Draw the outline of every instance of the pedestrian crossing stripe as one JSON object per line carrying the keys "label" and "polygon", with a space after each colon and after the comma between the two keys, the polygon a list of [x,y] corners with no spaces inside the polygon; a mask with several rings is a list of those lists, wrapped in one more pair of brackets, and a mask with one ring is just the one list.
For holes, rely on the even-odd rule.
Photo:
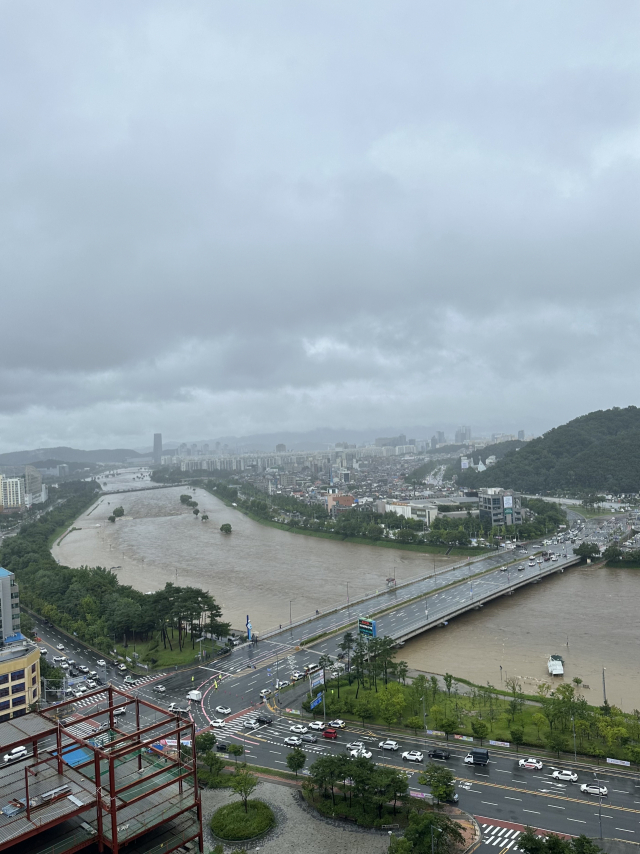
{"label": "pedestrian crossing stripe", "polygon": [[483,844],[493,847],[502,844],[501,850],[519,851],[518,847],[514,844],[522,833],[520,830],[501,827],[489,824],[482,824],[482,840]]}

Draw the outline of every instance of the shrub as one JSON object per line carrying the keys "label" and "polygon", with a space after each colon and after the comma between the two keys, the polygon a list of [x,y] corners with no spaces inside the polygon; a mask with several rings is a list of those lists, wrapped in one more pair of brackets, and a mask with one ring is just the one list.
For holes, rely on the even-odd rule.
{"label": "shrub", "polygon": [[252,800],[247,803],[248,810],[246,814],[242,802],[235,802],[222,807],[216,811],[212,817],[210,825],[212,832],[221,839],[232,841],[251,839],[264,833],[276,825],[274,814],[268,805],[258,800]]}

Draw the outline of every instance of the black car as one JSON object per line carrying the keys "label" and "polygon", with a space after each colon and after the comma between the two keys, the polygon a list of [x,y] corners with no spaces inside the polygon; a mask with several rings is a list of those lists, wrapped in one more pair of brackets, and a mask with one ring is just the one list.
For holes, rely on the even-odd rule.
{"label": "black car", "polygon": [[300,738],[302,742],[311,743],[317,743],[317,737],[311,734],[301,734]]}
{"label": "black car", "polygon": [[273,718],[263,714],[256,716],[255,720],[260,724],[271,726],[273,723]]}
{"label": "black car", "polygon": [[216,745],[216,750],[220,752],[227,752],[229,746],[225,743],[217,742]]}
{"label": "black car", "polygon": [[439,749],[436,749],[429,751],[428,756],[430,759],[447,760],[450,758],[450,752],[445,750]]}
{"label": "black car", "polygon": [[338,652],[336,657],[338,660],[342,660],[344,658],[344,654],[341,650],[340,652]]}

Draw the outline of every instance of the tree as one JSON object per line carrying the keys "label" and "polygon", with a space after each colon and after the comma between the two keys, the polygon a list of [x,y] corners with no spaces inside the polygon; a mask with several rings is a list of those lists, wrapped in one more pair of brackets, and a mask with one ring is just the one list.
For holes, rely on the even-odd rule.
{"label": "tree", "polygon": [[212,777],[217,778],[225,767],[225,762],[218,754],[210,750],[204,755],[203,760],[207,766]]}
{"label": "tree", "polygon": [[294,771],[297,779],[298,772],[302,770],[306,762],[306,754],[300,748],[296,747],[293,751],[288,754],[286,758],[286,763],[290,770]]}
{"label": "tree", "polygon": [[209,520],[209,516],[206,513],[201,516],[201,521],[205,522]]}
{"label": "tree", "polygon": [[419,781],[421,785],[428,785],[434,798],[439,802],[452,800],[455,790],[455,778],[451,771],[445,767],[431,763],[425,769],[423,773],[419,775]]}
{"label": "tree", "polygon": [[244,749],[242,745],[236,744],[230,744],[228,748],[228,753],[234,756],[236,764],[237,766],[237,758],[244,753]]}
{"label": "tree", "polygon": [[114,523],[116,522],[116,518],[113,514],[108,517],[108,521],[112,522],[110,523]]}
{"label": "tree", "polygon": [[385,690],[380,693],[378,699],[378,705],[379,713],[385,723],[389,727],[400,719],[403,713],[406,703],[404,693],[398,683],[389,683]]}
{"label": "tree", "polygon": [[243,803],[246,814],[248,811],[248,799],[258,785],[258,778],[252,774],[245,768],[241,768],[236,770],[231,779],[231,787],[235,794],[239,795]]}
{"label": "tree", "polygon": [[433,841],[433,851],[437,854],[446,854],[462,843],[464,838],[456,823],[444,814],[429,812],[413,813],[409,816],[409,823],[404,836],[413,846],[412,851],[416,854],[431,854]]}
{"label": "tree", "polygon": [[395,672],[398,678],[402,680],[403,684],[406,684],[406,678],[408,671],[408,664],[405,660],[401,660],[395,664]]}
{"label": "tree", "polygon": [[445,673],[443,680],[444,681],[448,699],[450,700],[451,693],[453,681],[453,677],[450,673]]}
{"label": "tree", "polygon": [[539,712],[532,715],[531,721],[536,727],[538,740],[540,737],[540,728],[546,726],[548,723],[547,719],[544,714]]}
{"label": "tree", "polygon": [[229,534],[232,532],[232,527],[229,523],[225,523],[221,525],[220,530],[222,533]]}
{"label": "tree", "polygon": [[362,721],[362,725],[365,726],[365,720],[374,718],[377,710],[377,703],[374,697],[366,693],[355,703],[354,710],[355,715]]}
{"label": "tree", "polygon": [[561,733],[554,731],[550,731],[547,735],[546,740],[548,748],[553,752],[557,752],[558,759],[561,751],[566,750],[567,742],[566,744],[566,739]]}
{"label": "tree", "polygon": [[417,715],[409,717],[406,721],[406,726],[414,730],[414,735],[417,735],[417,730],[423,728],[423,721],[422,717]]}
{"label": "tree", "polygon": [[198,514],[199,516],[200,511],[198,508],[194,508],[193,511],[192,511],[197,520]]}
{"label": "tree", "polygon": [[445,732],[447,741],[450,734],[454,733],[458,727],[458,722],[456,718],[450,716],[444,718],[441,724],[442,730]]}
{"label": "tree", "polygon": [[474,736],[479,739],[482,747],[483,740],[488,736],[489,730],[487,725],[484,721],[477,719],[473,719],[471,722],[471,728]]}
{"label": "tree", "polygon": [[117,518],[124,516],[124,508],[121,506],[117,507],[113,510],[113,515]]}
{"label": "tree", "polygon": [[350,655],[354,645],[354,638],[352,632],[346,632],[343,636],[342,642],[338,646],[339,650],[347,655],[347,666],[349,673],[349,684],[351,684],[350,661]]}
{"label": "tree", "polygon": [[511,739],[512,743],[516,745],[516,751],[518,754],[518,747],[524,743],[524,728],[520,726],[512,726],[510,731]]}
{"label": "tree", "polygon": [[577,548],[573,549],[574,554],[580,557],[583,563],[588,559],[592,559],[598,557],[600,554],[600,548],[596,543],[582,542]]}
{"label": "tree", "polygon": [[195,743],[196,751],[197,755],[202,755],[212,750],[216,743],[216,736],[211,732],[204,732],[196,736]]}
{"label": "tree", "polygon": [[610,545],[605,549],[603,553],[603,557],[607,562],[612,563],[618,562],[622,559],[623,553],[622,549],[616,545]]}
{"label": "tree", "polygon": [[393,834],[390,838],[390,842],[388,850],[389,854],[411,854],[414,850],[413,843],[404,837],[398,837]]}

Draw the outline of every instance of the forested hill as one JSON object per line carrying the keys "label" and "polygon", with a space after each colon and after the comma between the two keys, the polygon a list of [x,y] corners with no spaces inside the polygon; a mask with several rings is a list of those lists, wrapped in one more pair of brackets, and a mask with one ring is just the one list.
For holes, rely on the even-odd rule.
{"label": "forested hill", "polygon": [[467,486],[498,486],[530,493],[541,493],[565,490],[575,492],[640,492],[640,409],[632,406],[624,409],[617,408],[589,413],[551,430],[540,438],[527,442],[522,448],[510,452],[484,472],[467,471],[458,473],[458,483]]}

